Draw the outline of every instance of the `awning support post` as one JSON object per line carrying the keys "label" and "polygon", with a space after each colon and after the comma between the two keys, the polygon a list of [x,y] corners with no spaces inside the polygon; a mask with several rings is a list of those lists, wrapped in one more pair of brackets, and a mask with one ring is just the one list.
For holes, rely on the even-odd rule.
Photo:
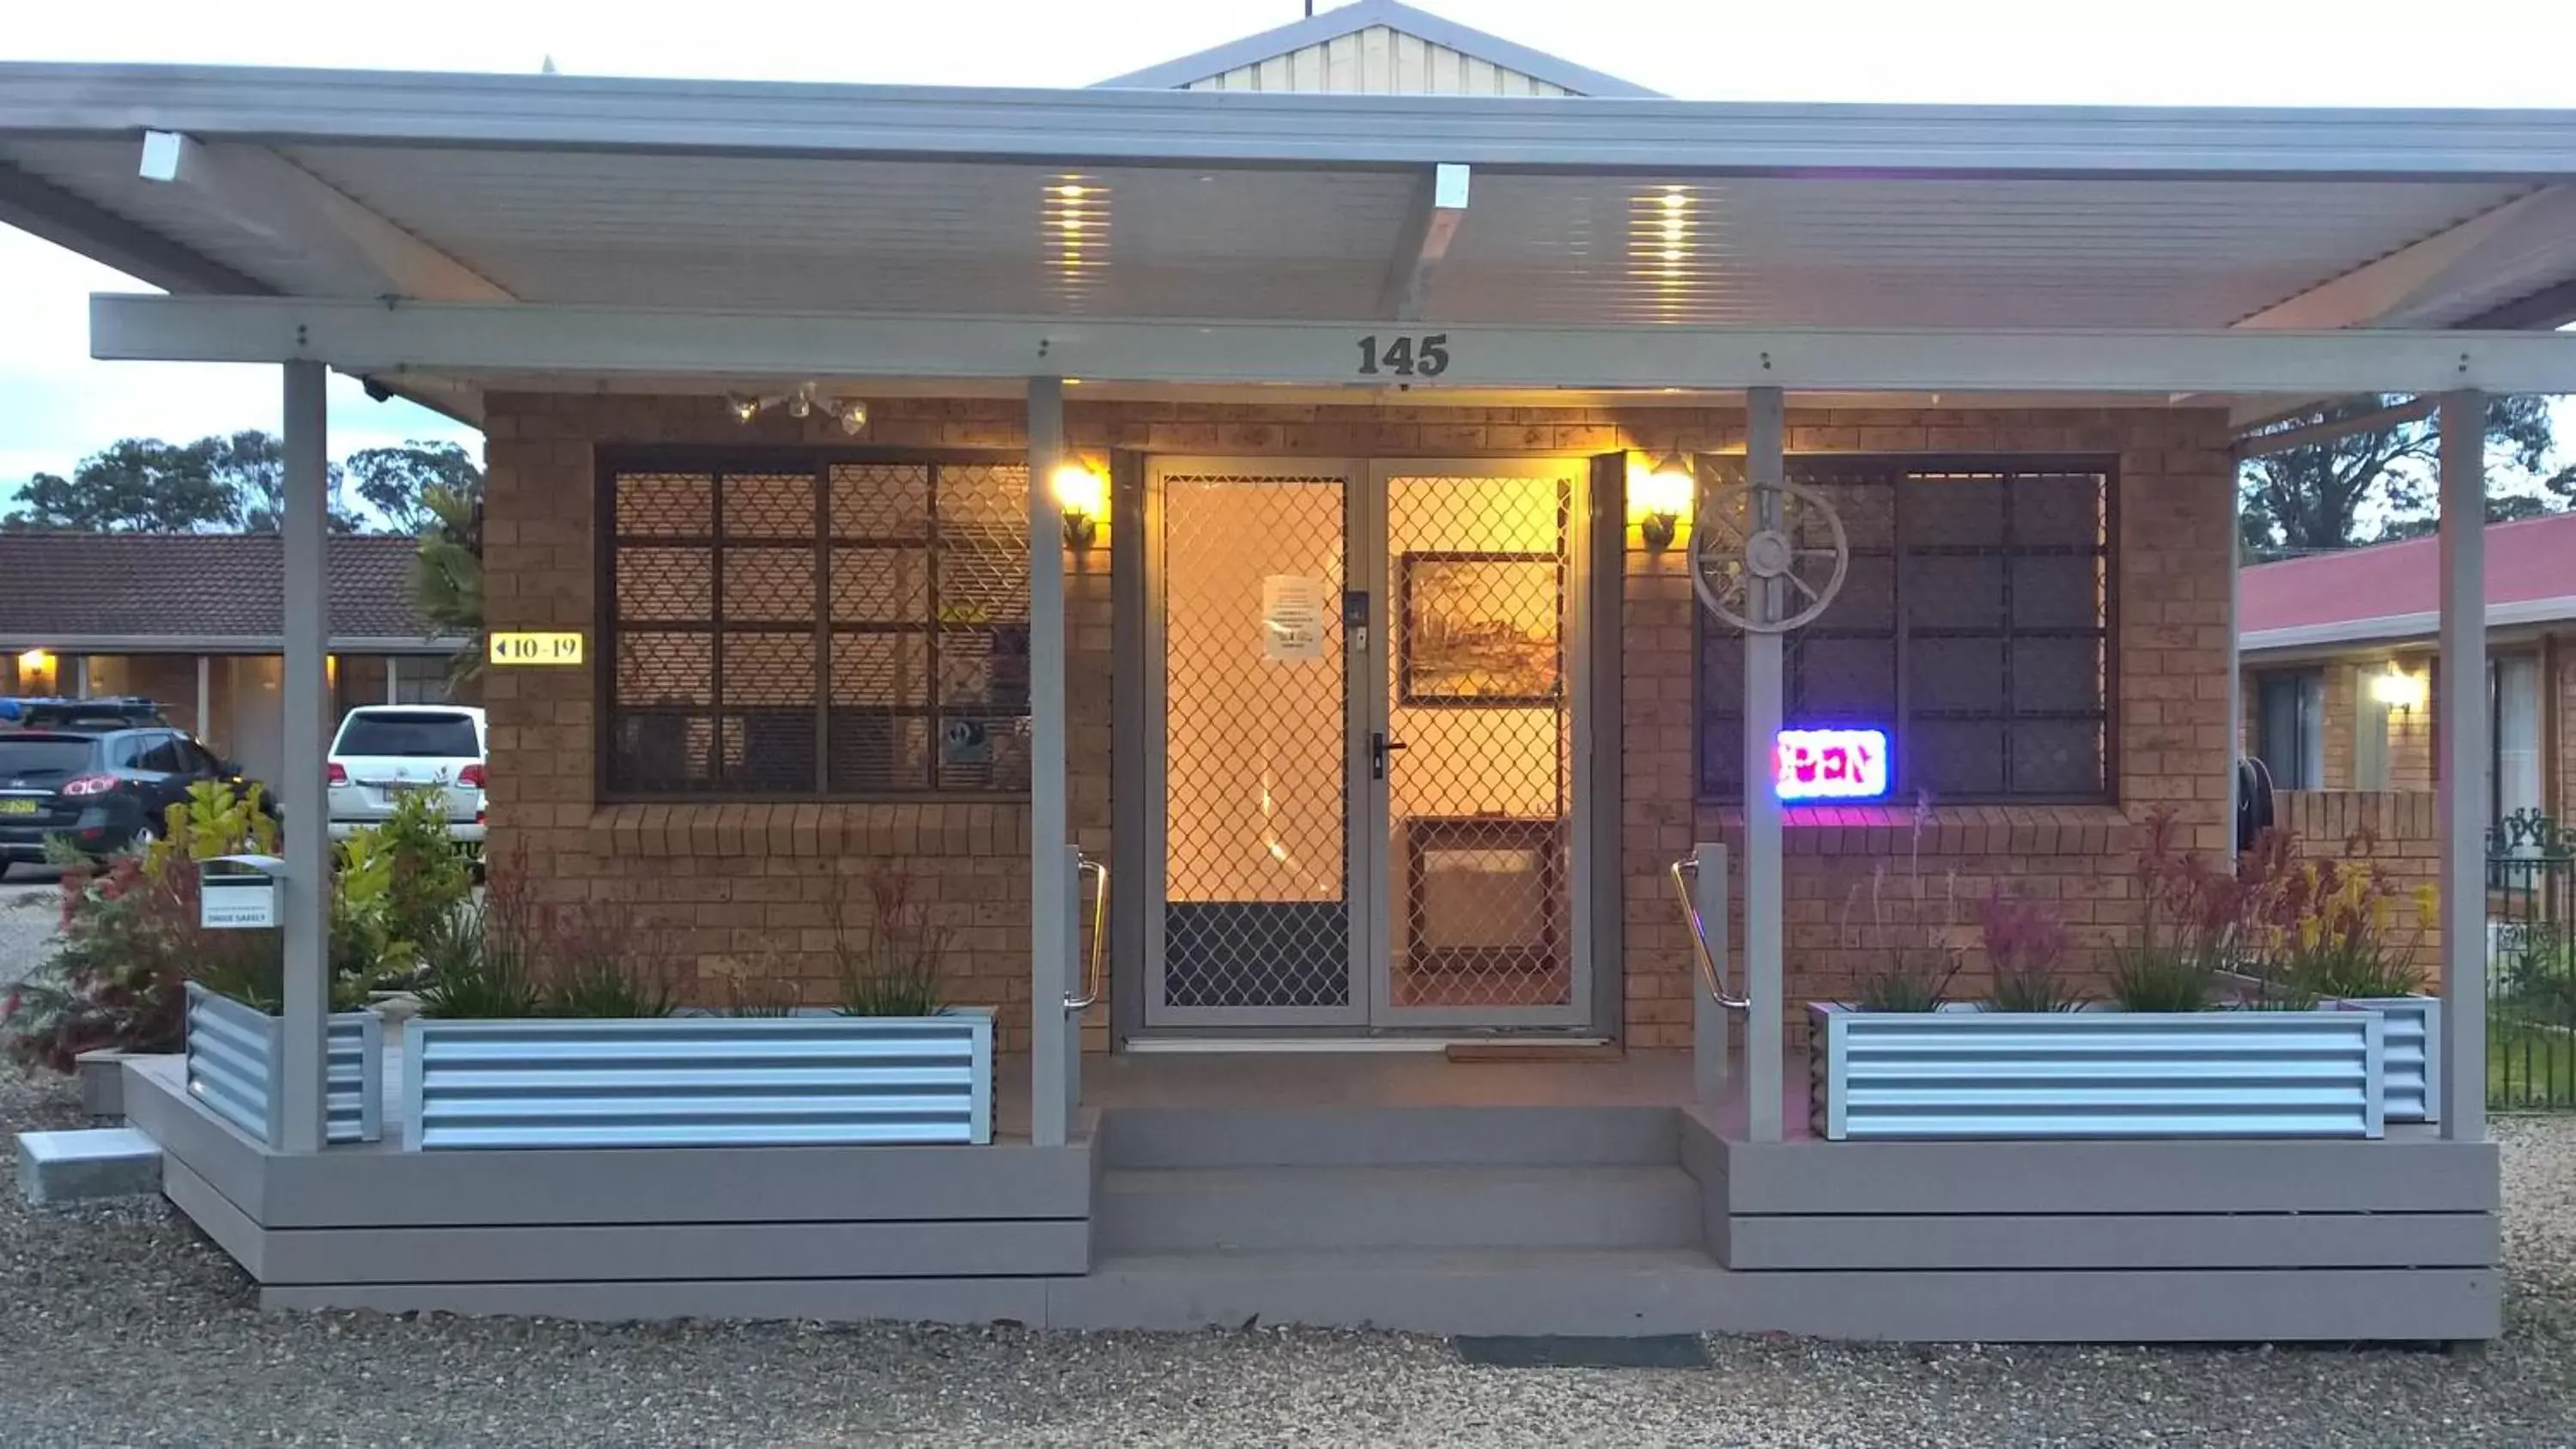
{"label": "awning support post", "polygon": [[1057,377],[1033,377],[1027,380],[1028,510],[1030,561],[1029,703],[1031,720],[1032,1138],[1037,1146],[1062,1146],[1068,1141],[1079,1096],[1078,1022],[1065,1006],[1074,984],[1076,888],[1070,856],[1063,546],[1063,527],[1050,482],[1064,455],[1062,383]]}
{"label": "awning support post", "polygon": [[284,363],[282,546],[284,568],[282,774],[277,786],[284,817],[284,877],[278,886],[283,943],[283,1148],[290,1153],[318,1153],[327,1139],[327,922],[330,881],[325,772],[326,620],[325,553],[327,529],[326,370],[319,362],[295,361]]}
{"label": "awning support post", "polygon": [[[1745,845],[1746,1072],[1749,1138],[1757,1142],[1779,1141],[1783,1134],[1783,811],[1776,789],[1774,752],[1783,714],[1783,635],[1769,629],[1746,633],[1743,762]],[[1777,529],[1783,521],[1782,485],[1785,480],[1784,393],[1778,386],[1748,389],[1747,481],[1751,489],[1753,530]],[[1756,579],[1750,584],[1746,604],[1756,622],[1780,619],[1787,604],[1780,580]]]}
{"label": "awning support post", "polygon": [[2483,572],[2485,397],[2475,390],[2444,393],[2439,404],[2439,694],[2435,710],[2439,739],[2440,890],[2442,1031],[2442,1137],[2472,1141],[2484,1139],[2487,1083],[2485,1008],[2485,834],[2491,815],[2486,750],[2489,740]]}

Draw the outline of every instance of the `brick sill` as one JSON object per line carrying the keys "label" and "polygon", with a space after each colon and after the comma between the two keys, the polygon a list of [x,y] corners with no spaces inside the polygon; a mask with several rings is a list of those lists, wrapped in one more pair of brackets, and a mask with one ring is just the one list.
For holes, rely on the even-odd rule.
{"label": "brick sill", "polygon": [[770,804],[628,804],[599,807],[587,822],[592,852],[604,856],[658,858],[772,857],[945,857],[1028,856],[1030,806],[1012,802],[820,803],[781,802]]}
{"label": "brick sill", "polygon": [[[2119,806],[2097,805],[1935,806],[1921,813],[1912,805],[1814,805],[1785,809],[1783,851],[1788,855],[1899,855],[1918,848],[1927,855],[2123,855],[2133,849],[2132,821]],[[1741,806],[1725,806],[1715,812],[1730,840],[1740,841],[1743,817]]]}

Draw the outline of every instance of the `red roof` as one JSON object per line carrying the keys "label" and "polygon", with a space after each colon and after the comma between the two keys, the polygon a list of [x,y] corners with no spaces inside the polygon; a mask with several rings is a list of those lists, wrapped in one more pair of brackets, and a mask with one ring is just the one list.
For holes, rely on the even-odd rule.
{"label": "red roof", "polygon": [[[2333,630],[2336,626],[2352,626],[2347,638],[2405,637],[2434,632],[2430,622],[2416,617],[2434,614],[2438,607],[2438,540],[2430,536],[2248,567],[2241,574],[2238,619],[2240,637],[2291,629]],[[2491,615],[2501,607],[2567,599],[2571,606],[2557,617],[2576,617],[2576,512],[2488,525],[2485,531],[2485,601]],[[2535,622],[2528,607],[2491,622]],[[2384,630],[2363,627],[2373,620],[2387,622]]]}

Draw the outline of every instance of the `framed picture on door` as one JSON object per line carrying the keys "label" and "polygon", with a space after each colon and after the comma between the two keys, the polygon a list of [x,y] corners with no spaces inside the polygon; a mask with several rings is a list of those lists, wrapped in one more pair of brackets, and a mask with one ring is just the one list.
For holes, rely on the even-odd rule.
{"label": "framed picture on door", "polygon": [[1557,704],[1562,694],[1563,563],[1554,553],[1482,552],[1405,552],[1398,559],[1398,696],[1405,706],[1520,707]]}

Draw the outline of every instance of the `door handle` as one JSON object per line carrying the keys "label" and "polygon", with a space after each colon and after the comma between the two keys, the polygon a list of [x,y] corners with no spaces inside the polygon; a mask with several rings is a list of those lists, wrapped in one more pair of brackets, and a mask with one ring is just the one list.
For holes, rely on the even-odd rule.
{"label": "door handle", "polygon": [[1372,780],[1385,780],[1389,755],[1407,747],[1403,741],[1390,740],[1384,732],[1372,732],[1370,739]]}

